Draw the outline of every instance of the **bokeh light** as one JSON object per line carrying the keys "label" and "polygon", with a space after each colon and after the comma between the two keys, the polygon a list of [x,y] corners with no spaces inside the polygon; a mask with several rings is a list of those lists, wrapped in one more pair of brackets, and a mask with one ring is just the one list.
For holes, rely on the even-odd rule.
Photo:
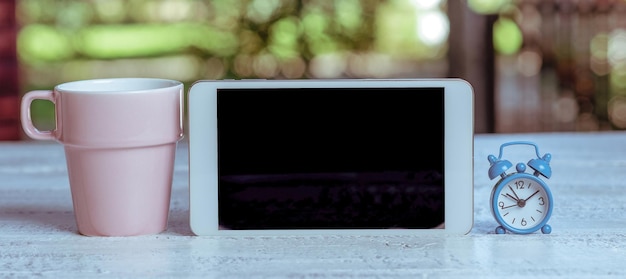
{"label": "bokeh light", "polygon": [[507,18],[499,18],[495,23],[493,33],[494,47],[497,52],[505,55],[509,55],[517,53],[520,49],[522,45],[523,41],[522,33],[520,29],[516,23],[512,20]]}
{"label": "bokeh light", "polygon": [[279,71],[279,67],[278,62],[275,56],[270,53],[264,53],[257,55],[253,58],[252,65],[253,72],[254,76],[261,78],[266,78],[266,79],[275,77]]}
{"label": "bokeh light", "polygon": [[431,10],[438,9],[442,3],[442,1],[440,0],[411,0],[412,4],[416,7],[421,10]]}
{"label": "bokeh light", "polygon": [[313,78],[325,79],[340,78],[345,71],[347,66],[346,60],[344,55],[340,53],[329,53],[327,54],[322,54],[315,57],[309,62],[309,72]]}
{"label": "bokeh light", "polygon": [[107,22],[114,23],[118,23],[123,21],[126,16],[124,2],[123,0],[94,0],[94,7],[97,17],[101,20]]}
{"label": "bokeh light", "polygon": [[611,66],[608,60],[608,49],[610,36],[607,33],[601,32],[595,35],[594,35],[589,44],[590,54],[589,60],[590,68],[592,72],[599,76],[604,76],[609,74],[611,70]]}
{"label": "bokeh light", "polygon": [[375,51],[389,55],[396,59],[401,60],[413,59],[420,60],[432,60],[444,58],[449,32],[449,21],[447,16],[436,2],[425,2],[405,0],[404,1],[399,0],[381,4],[377,11],[377,15],[375,25]]}
{"label": "bokeh light", "polygon": [[282,76],[287,79],[300,79],[304,77],[306,70],[306,61],[300,57],[295,57],[283,60],[282,60],[280,65],[281,71]]}
{"label": "bokeh light", "polygon": [[595,35],[594,35],[589,44],[590,52],[592,57],[598,60],[606,60],[608,56],[608,49],[610,36],[607,33],[601,32]]}
{"label": "bokeh light", "polygon": [[348,58],[348,72],[350,76],[369,76],[375,78],[385,78],[389,77],[389,73],[393,72],[393,67],[396,66],[393,61],[392,57],[389,55],[377,53],[360,53],[358,54],[351,54]]}
{"label": "bokeh light", "polygon": [[359,0],[343,0],[341,1],[333,1],[335,6],[335,19],[340,30],[346,34],[347,36],[352,37],[358,34],[360,26],[362,26],[364,17],[363,12],[363,8]]}
{"label": "bokeh light", "polygon": [[626,97],[620,96],[616,96],[609,101],[609,118],[612,124],[618,128],[622,129],[626,128]]}
{"label": "bokeh light", "polygon": [[501,8],[505,6],[511,2],[511,0],[467,0],[468,6],[474,11],[481,14],[494,14],[499,12]]}
{"label": "bokeh light", "polygon": [[289,17],[276,21],[270,28],[269,41],[268,49],[276,56],[280,58],[292,58],[300,56],[299,47],[300,47],[298,39],[300,36],[300,29],[299,20],[294,17]]}
{"label": "bokeh light", "polygon": [[626,63],[621,63],[613,65],[610,76],[610,80],[611,86],[619,92],[624,92],[625,89],[626,91]]}
{"label": "bokeh light", "polygon": [[252,0],[247,7],[246,13],[246,17],[253,22],[260,23],[264,23],[269,21],[274,14],[276,10],[280,8],[281,4],[281,0]]}
{"label": "bokeh light", "polygon": [[598,120],[597,116],[591,113],[581,113],[578,117],[576,127],[577,131],[596,131],[600,129],[600,124]]}
{"label": "bokeh light", "polygon": [[23,28],[19,34],[17,45],[19,49],[20,58],[28,63],[39,64],[47,62],[65,60],[73,56],[74,54],[69,34],[65,34],[59,30],[51,26],[40,24],[33,24]]}
{"label": "bokeh light", "polygon": [[542,58],[540,54],[537,50],[524,50],[518,54],[517,59],[517,66],[518,72],[525,76],[533,76],[538,75],[541,69],[542,63]]}
{"label": "bokeh light", "polygon": [[121,25],[115,26],[105,25],[98,25],[85,28],[80,31],[75,38],[75,46],[78,52],[89,57],[104,59],[135,57],[167,54],[181,51],[186,45],[187,41],[184,36],[186,28],[186,25],[181,26],[177,25]]}
{"label": "bokeh light", "polygon": [[437,10],[423,12],[418,18],[417,29],[418,38],[425,44],[429,46],[440,46],[446,42],[449,34],[449,22],[446,15],[442,12]]}
{"label": "bokeh light", "polygon": [[615,65],[620,64],[626,62],[626,30],[622,29],[617,29],[611,32],[610,36],[608,40],[607,51],[607,59],[611,65]]}
{"label": "bokeh light", "polygon": [[578,114],[578,105],[572,94],[566,94],[559,98],[554,102],[552,110],[553,116],[558,121],[563,123],[567,123],[572,122],[577,118]]}

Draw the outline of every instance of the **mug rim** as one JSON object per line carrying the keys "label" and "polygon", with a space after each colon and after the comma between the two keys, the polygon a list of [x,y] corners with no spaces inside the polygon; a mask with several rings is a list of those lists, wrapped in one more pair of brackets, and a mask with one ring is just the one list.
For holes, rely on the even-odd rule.
{"label": "mug rim", "polygon": [[[182,87],[182,82],[176,80],[159,78],[131,78],[112,78],[90,79],[66,82],[55,86],[54,91],[65,93],[84,94],[113,94],[118,93],[129,94],[146,93],[153,92],[156,90],[165,90],[178,87]],[[110,83],[111,87],[104,87],[102,86]]]}

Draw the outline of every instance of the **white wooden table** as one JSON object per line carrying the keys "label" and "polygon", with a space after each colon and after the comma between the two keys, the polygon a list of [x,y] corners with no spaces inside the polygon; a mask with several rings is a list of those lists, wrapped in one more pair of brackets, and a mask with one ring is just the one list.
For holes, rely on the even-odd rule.
{"label": "white wooden table", "polygon": [[[0,277],[43,277],[66,278],[106,277],[121,278],[181,278],[190,277],[213,278],[402,278],[516,278],[539,277],[580,278],[626,278],[626,132],[606,132],[599,133],[493,134],[475,135],[475,217],[473,230],[465,236],[391,236],[384,237],[342,236],[277,237],[193,237],[188,224],[188,187],[187,146],[184,142],[179,145],[172,196],[169,229],[159,235],[113,238],[87,237],[77,234],[73,213],[63,149],[60,144],[53,142],[0,142]],[[551,152],[553,177],[547,181],[555,197],[554,213],[549,223],[553,229],[552,234],[494,235],[496,224],[488,208],[489,196],[494,182],[487,178],[488,154],[498,155],[500,144],[514,140],[529,140],[538,143],[541,153]],[[533,153],[523,149],[511,149],[506,158],[514,162],[529,160]]]}

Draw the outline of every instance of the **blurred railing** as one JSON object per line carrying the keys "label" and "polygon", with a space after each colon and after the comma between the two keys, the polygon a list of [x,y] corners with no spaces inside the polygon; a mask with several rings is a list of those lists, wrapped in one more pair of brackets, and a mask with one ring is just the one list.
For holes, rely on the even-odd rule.
{"label": "blurred railing", "polygon": [[626,1],[595,0],[575,1],[549,0],[541,1],[516,1],[515,5],[501,10],[494,27],[495,46],[498,51],[496,59],[496,132],[573,131],[588,131],[626,129]]}
{"label": "blurred railing", "polygon": [[16,43],[17,31],[18,29],[15,16],[15,0],[2,0],[0,3],[0,140],[16,140],[20,138],[19,109],[19,98],[18,94],[19,90],[17,48]]}

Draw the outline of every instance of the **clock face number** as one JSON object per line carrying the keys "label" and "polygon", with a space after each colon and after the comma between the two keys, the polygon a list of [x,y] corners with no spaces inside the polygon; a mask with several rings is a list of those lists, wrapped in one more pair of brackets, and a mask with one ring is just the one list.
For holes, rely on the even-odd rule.
{"label": "clock face number", "polygon": [[497,208],[499,215],[509,226],[518,229],[529,229],[541,223],[546,217],[548,209],[548,203],[547,194],[544,188],[537,182],[527,178],[521,178],[513,181],[507,185],[503,186],[497,198]]}

